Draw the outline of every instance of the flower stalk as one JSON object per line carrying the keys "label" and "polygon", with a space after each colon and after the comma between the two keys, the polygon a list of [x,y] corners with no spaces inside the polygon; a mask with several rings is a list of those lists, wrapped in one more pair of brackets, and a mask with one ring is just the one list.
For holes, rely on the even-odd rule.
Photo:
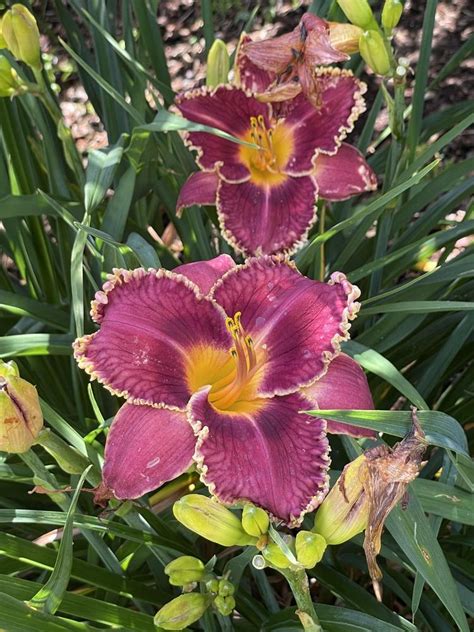
{"label": "flower stalk", "polygon": [[298,607],[297,614],[306,632],[324,632],[321,626],[313,604],[309,588],[309,584],[307,575],[304,569],[297,569],[289,568],[287,569],[279,569],[288,582]]}

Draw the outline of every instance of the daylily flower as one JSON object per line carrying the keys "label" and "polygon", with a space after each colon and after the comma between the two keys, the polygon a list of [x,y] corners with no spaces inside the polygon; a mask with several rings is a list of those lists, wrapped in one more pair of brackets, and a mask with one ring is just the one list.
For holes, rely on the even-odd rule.
{"label": "daylily flower", "polygon": [[[115,270],[93,300],[91,314],[101,329],[74,342],[75,355],[80,367],[114,394],[127,399],[115,418],[106,442],[103,484],[119,499],[136,498],[186,471],[194,462],[210,492],[226,503],[249,501],[289,524],[298,524],[305,513],[318,505],[327,491],[328,445],[326,430],[339,432],[342,428],[299,413],[316,407],[365,409],[374,407],[364,374],[356,362],[339,352],[341,342],[349,337],[348,329],[359,308],[359,289],[351,285],[342,273],[334,273],[327,284],[305,278],[285,259],[274,257],[253,258],[238,267],[227,254],[209,261],[182,265],[172,272],[162,269]],[[365,430],[343,427],[356,436],[371,435]]]}
{"label": "daylily flower", "polygon": [[339,200],[376,188],[376,176],[358,150],[342,142],[364,107],[362,95],[366,87],[348,71],[336,69],[321,69],[317,72],[320,107],[314,108],[302,94],[286,105],[284,117],[275,115],[271,104],[261,102],[251,93],[237,87],[223,85],[211,90],[203,88],[178,96],[177,106],[186,119],[215,127],[255,146],[239,144],[206,132],[190,132],[186,139],[190,148],[197,150],[197,163],[202,171],[191,175],[181,190],[177,204],[178,211],[194,204],[216,204],[222,235],[238,251],[248,255],[256,255],[295,251],[304,241],[316,218],[315,203],[318,195],[331,200]]}

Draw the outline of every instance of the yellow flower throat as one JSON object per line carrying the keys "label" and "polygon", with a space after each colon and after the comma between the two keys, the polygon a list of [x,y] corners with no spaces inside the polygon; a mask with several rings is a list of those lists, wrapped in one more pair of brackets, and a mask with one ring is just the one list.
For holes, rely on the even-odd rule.
{"label": "yellow flower throat", "polygon": [[233,318],[227,317],[226,322],[226,327],[233,339],[233,345],[228,353],[209,347],[196,349],[190,354],[188,368],[188,381],[191,391],[195,392],[206,385],[211,385],[209,396],[209,401],[217,410],[231,412],[252,412],[259,408],[259,403],[255,398],[258,379],[257,372],[263,363],[264,357],[263,351],[257,355],[251,336],[247,335],[241,323],[241,312],[236,312]]}

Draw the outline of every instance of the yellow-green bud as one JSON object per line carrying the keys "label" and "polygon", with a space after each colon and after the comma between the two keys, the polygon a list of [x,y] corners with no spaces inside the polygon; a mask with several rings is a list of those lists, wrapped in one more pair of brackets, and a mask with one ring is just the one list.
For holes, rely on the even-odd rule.
{"label": "yellow-green bud", "polygon": [[227,83],[230,65],[230,60],[225,43],[219,39],[215,39],[208,53],[207,64],[206,85],[210,87],[215,87],[218,85]]}
{"label": "yellow-green bud", "polygon": [[169,602],[159,610],[155,616],[154,621],[155,625],[166,630],[182,630],[196,621],[203,615],[210,604],[211,600],[211,596],[199,593],[189,593],[183,594]]}
{"label": "yellow-green bud", "polygon": [[267,533],[269,528],[270,521],[267,513],[263,509],[256,507],[250,503],[246,503],[243,509],[242,518],[242,526],[247,533],[258,538]]}
{"label": "yellow-green bud", "polygon": [[27,451],[34,443],[43,425],[43,418],[36,388],[28,382],[18,376],[18,369],[14,363],[0,363],[0,451],[12,453],[22,453]]}
{"label": "yellow-green bud", "polygon": [[216,594],[219,592],[219,585],[220,583],[218,579],[214,578],[209,580],[206,583],[206,589],[210,592]]}
{"label": "yellow-green bud", "polygon": [[322,558],[327,547],[327,544],[324,538],[319,534],[308,531],[300,531],[296,537],[296,555],[298,562],[308,569],[313,568]]}
{"label": "yellow-green bud", "polygon": [[364,471],[366,466],[366,457],[362,455],[344,467],[343,472],[318,509],[316,515],[313,531],[323,536],[329,546],[345,542],[364,530],[367,526],[369,510],[368,500],[364,491],[363,482]]}
{"label": "yellow-green bud", "polygon": [[258,539],[249,535],[245,532],[239,519],[228,509],[216,501],[198,494],[188,494],[174,504],[173,511],[175,518],[192,531],[211,541],[225,546],[244,545],[254,545]]}
{"label": "yellow-green bud", "polygon": [[236,605],[235,600],[232,596],[222,596],[218,595],[214,600],[214,604],[216,608],[222,616],[227,616],[231,615]]}
{"label": "yellow-green bud", "polygon": [[34,17],[27,7],[21,4],[15,4],[3,15],[2,26],[2,35],[10,52],[18,59],[26,63],[34,68],[41,68],[40,47],[40,36],[36,21]]}
{"label": "yellow-green bud", "polygon": [[218,590],[218,594],[223,597],[225,597],[232,596],[235,592],[235,587],[230,581],[225,579],[221,579],[219,582]]}
{"label": "yellow-green bud", "polygon": [[290,561],[284,553],[276,543],[271,542],[263,549],[262,553],[265,560],[275,567],[284,569],[289,567],[291,563]]}
{"label": "yellow-green bud", "polygon": [[175,586],[183,586],[191,583],[200,581],[205,573],[205,567],[203,562],[197,558],[190,556],[181,556],[168,564],[164,569],[165,574],[169,576],[169,583]]}
{"label": "yellow-green bud", "polygon": [[403,6],[400,0],[386,0],[383,7],[381,19],[382,25],[387,34],[390,35],[392,31],[397,25],[399,22],[403,12]]}
{"label": "yellow-green bud", "polygon": [[329,33],[331,46],[339,51],[348,54],[352,54],[358,52],[359,48],[359,38],[363,31],[360,27],[349,23],[345,23],[329,22]]}
{"label": "yellow-green bud", "polygon": [[372,10],[367,0],[337,0],[338,3],[341,9],[349,21],[353,24],[362,28],[368,28],[375,20]]}
{"label": "yellow-green bud", "polygon": [[0,55],[0,97],[13,97],[25,91],[26,87],[19,76],[6,57]]}
{"label": "yellow-green bud", "polygon": [[376,73],[382,75],[387,75],[389,72],[391,67],[390,60],[382,35],[376,30],[366,30],[361,36],[359,42],[359,48],[361,56],[370,68]]}
{"label": "yellow-green bud", "polygon": [[0,17],[0,49],[5,48],[7,48],[7,45],[5,40],[2,34],[2,17]]}

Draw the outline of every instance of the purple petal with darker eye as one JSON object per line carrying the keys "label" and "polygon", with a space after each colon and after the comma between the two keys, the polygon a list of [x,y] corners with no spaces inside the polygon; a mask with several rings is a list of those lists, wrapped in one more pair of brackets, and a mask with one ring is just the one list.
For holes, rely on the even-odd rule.
{"label": "purple petal with darker eye", "polygon": [[228,254],[222,254],[210,260],[189,263],[178,266],[172,272],[183,275],[198,286],[203,295],[207,295],[213,286],[222,276],[222,275],[235,266],[234,260]]}
{"label": "purple petal with darker eye", "polygon": [[318,70],[315,79],[316,95],[312,95],[313,102],[316,97],[320,105],[316,108],[308,100],[305,95],[301,94],[294,99],[287,113],[285,124],[292,128],[294,144],[293,154],[283,171],[290,175],[300,175],[313,169],[313,162],[317,153],[335,153],[342,140],[352,129],[355,121],[365,109],[363,97],[361,96],[366,87],[348,71],[332,68]]}
{"label": "purple petal with darker eye", "polygon": [[[229,86],[220,86],[212,91],[204,88],[179,95],[176,100],[176,104],[185,118],[191,121],[211,126],[239,138],[244,138],[251,128],[250,123],[250,117],[263,116],[266,127],[270,127],[270,107],[260,102],[240,88]],[[189,132],[187,139],[189,144],[198,150],[197,164],[205,171],[213,171],[217,168],[220,174],[229,181],[244,181],[250,177],[250,173],[240,158],[241,145],[206,132]]]}
{"label": "purple petal with darker eye", "polygon": [[320,197],[331,200],[344,200],[354,195],[377,189],[377,176],[359,151],[350,145],[343,142],[336,154],[330,156],[321,154],[315,160],[315,178],[318,184]]}
{"label": "purple petal with darker eye", "polygon": [[307,232],[316,219],[315,205],[317,198],[317,187],[315,181],[310,177],[293,178],[288,176],[280,185],[258,186],[251,182],[232,184],[222,181],[219,186],[217,207],[224,237],[235,249],[246,254],[269,254],[283,251],[292,252],[306,239]]}
{"label": "purple petal with darker eye", "polygon": [[358,288],[350,284],[342,273],[333,273],[329,283],[314,281],[302,276],[291,264],[276,257],[262,257],[248,260],[246,264],[229,271],[214,287],[211,294],[230,316],[241,311],[241,323],[246,333],[251,336],[256,353],[264,352],[265,360],[260,369],[259,394],[267,396],[276,394],[283,395],[309,385],[324,373],[328,364],[339,352],[340,342],[348,338],[349,321],[354,318],[359,308],[356,300],[360,294]]}
{"label": "purple petal with darker eye", "polygon": [[184,208],[196,205],[216,205],[217,190],[219,179],[216,173],[200,172],[192,173],[182,187],[179,194],[176,206],[176,211],[179,217]]}
{"label": "purple petal with darker eye", "polygon": [[[329,365],[327,373],[307,388],[303,389],[304,395],[310,400],[314,402],[318,409],[328,410],[333,409],[350,409],[369,410],[374,409],[373,400],[364,371],[357,362],[345,354],[341,353]],[[328,420],[327,425],[328,432],[338,434],[346,434],[356,437],[375,437],[376,433],[369,429],[360,428]]]}
{"label": "purple petal with darker eye", "polygon": [[299,411],[307,409],[309,402],[299,394],[261,400],[256,411],[241,413],[220,412],[209,403],[207,389],[193,395],[189,405],[189,416],[198,437],[195,459],[203,474],[202,478],[216,496],[225,503],[247,500],[264,508],[277,518],[292,526],[299,524],[304,514],[318,506],[327,491],[328,447],[324,420],[302,416]]}
{"label": "purple petal with darker eye", "polygon": [[231,337],[225,326],[225,315],[216,304],[198,294],[198,287],[185,278],[162,269],[157,271],[138,269],[133,271],[117,270],[104,285],[104,291],[98,292],[92,306],[92,316],[100,325],[100,331],[79,339],[74,343],[75,355],[80,367],[102,383],[113,392],[130,400],[134,403],[164,404],[184,408],[191,394],[187,379],[187,369],[191,352],[206,345],[227,352],[231,345]]}
{"label": "purple petal with darker eye", "polygon": [[103,482],[117,499],[132,499],[137,498],[181,474],[191,466],[196,440],[192,429],[186,418],[185,413],[139,405],[125,404],[116,415],[107,438],[103,474]]}

